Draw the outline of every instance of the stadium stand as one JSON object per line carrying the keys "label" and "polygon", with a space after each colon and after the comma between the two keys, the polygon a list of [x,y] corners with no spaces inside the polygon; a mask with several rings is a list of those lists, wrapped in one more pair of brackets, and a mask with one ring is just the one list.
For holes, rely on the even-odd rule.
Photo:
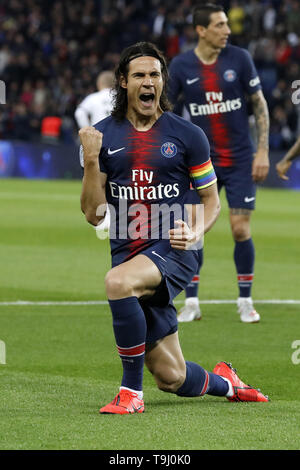
{"label": "stadium stand", "polygon": [[[0,5],[0,79],[6,83],[6,104],[0,108],[0,139],[25,140],[31,142],[40,141],[43,137],[42,128],[50,115],[61,119],[59,138],[61,142],[68,143],[77,142],[77,126],[73,116],[77,105],[84,97],[95,90],[95,78],[101,70],[113,70],[119,58],[120,51],[126,46],[139,40],[151,40],[160,47],[169,60],[175,55],[193,47],[196,39],[191,23],[191,8],[199,2],[191,0],[87,0],[83,2],[76,0],[7,0]],[[299,106],[295,106],[291,99],[293,82],[300,79],[300,43],[299,39],[300,3],[294,0],[244,1],[219,1],[225,8],[232,28],[231,43],[247,48],[253,57],[260,75],[271,115],[270,148],[274,150],[284,150],[292,145],[300,131]]]}

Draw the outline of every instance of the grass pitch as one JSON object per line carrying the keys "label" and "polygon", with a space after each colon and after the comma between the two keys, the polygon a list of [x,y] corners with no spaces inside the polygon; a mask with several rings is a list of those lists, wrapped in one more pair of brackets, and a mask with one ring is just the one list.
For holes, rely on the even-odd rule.
{"label": "grass pitch", "polygon": [[[143,415],[125,416],[98,415],[98,408],[113,398],[119,385],[121,365],[116,351],[108,305],[66,305],[61,302],[105,300],[103,277],[110,266],[108,241],[98,241],[92,227],[87,226],[79,206],[80,181],[58,181],[0,180],[1,227],[0,238],[0,338],[6,345],[6,364],[0,364],[0,449],[44,449],[154,450],[247,449],[300,449],[300,401],[299,394],[300,372],[300,352],[293,348],[293,343],[300,338],[300,304],[256,304],[263,320],[255,325],[241,324],[234,304],[202,305],[203,320],[178,326],[182,347],[186,359],[198,362],[210,371],[219,360],[231,361],[243,379],[270,396],[271,403],[230,403],[226,399],[209,396],[185,399],[158,391],[149,373],[145,370],[144,391],[146,411]],[[256,266],[253,296],[255,300],[293,299],[300,301],[300,193],[291,191],[259,189],[257,201],[257,209],[253,215],[252,232],[256,248]],[[222,194],[222,214],[205,241],[205,260],[201,275],[200,299],[237,299],[236,279],[232,257],[233,245],[229,229],[227,204]],[[11,305],[19,300],[33,302],[27,305]],[[34,302],[51,301],[47,306]],[[184,299],[182,293],[176,301]]]}

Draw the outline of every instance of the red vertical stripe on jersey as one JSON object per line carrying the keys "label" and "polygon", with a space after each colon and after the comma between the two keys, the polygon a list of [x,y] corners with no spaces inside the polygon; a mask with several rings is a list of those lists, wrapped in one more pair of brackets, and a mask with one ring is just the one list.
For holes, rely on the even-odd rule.
{"label": "red vertical stripe on jersey", "polygon": [[[150,237],[150,232],[151,212],[150,214],[151,205],[147,199],[148,186],[153,186],[157,177],[154,172],[154,167],[150,166],[154,156],[154,152],[159,151],[159,147],[157,144],[157,131],[153,128],[145,132],[141,132],[137,131],[133,128],[129,133],[128,138],[128,144],[131,160],[131,169],[140,170],[135,176],[135,181],[132,181],[131,186],[145,187],[144,194],[144,199],[135,200],[135,201],[131,206],[133,209],[135,205],[142,204],[147,210],[147,216],[143,213],[137,213],[137,217],[140,222],[139,233],[139,238],[132,240],[129,246],[130,254],[128,258],[134,256],[143,248],[145,241],[142,237]],[[152,170],[153,172],[153,179],[150,184],[143,175],[141,171],[147,171],[148,176]],[[135,220],[133,216],[131,220]]]}
{"label": "red vertical stripe on jersey", "polygon": [[[208,114],[207,117],[210,121],[211,134],[212,142],[217,156],[216,164],[223,167],[227,167],[232,166],[232,155],[226,121],[222,113],[217,113],[213,114]],[[207,65],[201,64],[201,68],[200,73],[203,78],[202,83],[205,93],[210,92],[223,92],[221,91],[218,79],[218,73],[215,65]]]}

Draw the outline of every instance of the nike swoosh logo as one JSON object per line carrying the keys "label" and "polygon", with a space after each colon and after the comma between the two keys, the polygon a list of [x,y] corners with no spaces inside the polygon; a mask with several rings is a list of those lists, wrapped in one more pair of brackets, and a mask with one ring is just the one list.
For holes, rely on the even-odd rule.
{"label": "nike swoosh logo", "polygon": [[109,147],[108,152],[109,153],[107,154],[112,155],[116,153],[119,152],[124,149],[126,148],[124,147],[114,150],[111,150]]}
{"label": "nike swoosh logo", "polygon": [[254,198],[256,197],[252,197],[248,198],[250,197],[245,197],[244,200],[246,203],[250,202],[256,199]]}
{"label": "nike swoosh logo", "polygon": [[157,256],[163,260],[164,261],[166,261],[164,258],[154,251],[152,251],[152,255],[153,254]]}
{"label": "nike swoosh logo", "polygon": [[192,84],[200,79],[200,77],[196,77],[198,78],[191,79],[187,79],[186,81],[187,85],[191,85]]}
{"label": "nike swoosh logo", "polygon": [[134,411],[138,412],[139,410],[143,408],[143,405],[141,405],[137,407],[135,407],[132,403],[132,409],[133,407]]}

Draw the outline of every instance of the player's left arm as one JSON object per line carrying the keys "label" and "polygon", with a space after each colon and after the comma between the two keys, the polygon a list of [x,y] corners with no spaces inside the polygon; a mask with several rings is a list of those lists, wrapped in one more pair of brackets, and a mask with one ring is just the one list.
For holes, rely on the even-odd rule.
{"label": "player's left arm", "polygon": [[255,118],[258,138],[257,145],[257,150],[254,156],[252,167],[252,177],[255,182],[260,182],[264,181],[268,174],[270,165],[269,160],[269,115],[267,103],[261,90],[259,90],[251,95],[251,100],[253,109],[253,113]]}
{"label": "player's left arm", "polygon": [[99,157],[102,145],[103,134],[93,127],[91,126],[80,129],[79,134],[80,139],[83,150],[84,168],[84,174],[82,182],[81,200],[81,209],[89,223],[96,226],[104,219],[104,215],[98,210],[105,206],[106,202],[105,188],[106,186],[107,175],[100,170]]}
{"label": "player's left arm", "polygon": [[[220,202],[216,183],[213,184],[205,188],[197,190],[199,196],[202,204],[194,204],[190,206],[189,217],[189,225],[182,220],[175,220],[176,228],[169,230],[170,238],[170,243],[172,248],[182,250],[187,250],[203,238],[204,234],[208,232],[217,220],[220,212]],[[201,208],[203,208],[203,212],[202,214]]]}

